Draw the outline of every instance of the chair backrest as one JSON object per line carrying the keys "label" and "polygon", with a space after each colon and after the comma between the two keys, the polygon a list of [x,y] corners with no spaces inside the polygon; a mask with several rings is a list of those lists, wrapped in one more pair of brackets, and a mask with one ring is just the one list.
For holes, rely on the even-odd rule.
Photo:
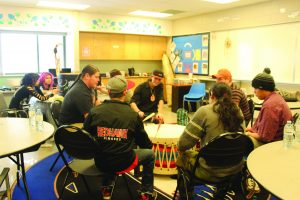
{"label": "chair backrest", "polygon": [[199,152],[197,160],[201,157],[203,157],[208,165],[211,166],[223,167],[233,166],[241,162],[241,160],[251,152],[254,148],[253,142],[248,136],[243,133],[239,132],[228,132],[223,134],[222,134],[215,138],[210,141],[201,148]]}
{"label": "chair backrest", "polygon": [[62,101],[58,100],[56,100],[52,102],[50,106],[50,111],[53,119],[57,127],[61,126],[60,125],[59,118],[61,109]]}
{"label": "chair backrest", "polygon": [[0,111],[1,111],[8,108],[5,100],[4,95],[1,91],[0,94]]}
{"label": "chair backrest", "polygon": [[252,99],[249,99],[248,102],[249,110],[251,115],[251,119],[250,121],[251,123],[251,127],[253,124],[253,120],[255,107],[254,102]]}
{"label": "chair backrest", "polygon": [[0,117],[11,117],[24,118],[28,118],[28,113],[24,110],[10,109],[6,109],[1,111],[0,112]]}
{"label": "chair backrest", "polygon": [[64,125],[59,127],[56,131],[54,135],[54,139],[57,147],[60,153],[62,153],[62,149],[61,146],[63,147],[64,151],[66,151],[68,155],[69,155],[74,158],[86,160],[91,159],[95,157],[95,154],[98,149],[98,144],[95,138],[92,137],[89,133],[84,130],[74,126],[70,125]]}
{"label": "chair backrest", "polygon": [[295,113],[292,117],[292,123],[295,124],[299,117],[299,113]]}
{"label": "chair backrest", "polygon": [[190,89],[189,94],[197,94],[203,96],[207,95],[206,94],[205,83],[193,83]]}

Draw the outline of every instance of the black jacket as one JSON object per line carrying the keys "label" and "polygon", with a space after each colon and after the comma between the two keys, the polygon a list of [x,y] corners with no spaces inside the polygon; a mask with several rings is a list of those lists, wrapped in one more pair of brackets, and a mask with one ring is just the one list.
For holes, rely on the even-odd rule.
{"label": "black jacket", "polygon": [[88,131],[92,136],[96,137],[99,144],[99,150],[95,158],[96,165],[101,169],[105,171],[120,171],[125,169],[131,165],[135,158],[135,153],[133,150],[135,143],[141,148],[145,148],[152,149],[152,143],[144,129],[144,126],[138,114],[132,110],[128,104],[119,101],[107,100],[100,105],[91,109],[84,124],[84,129]]}

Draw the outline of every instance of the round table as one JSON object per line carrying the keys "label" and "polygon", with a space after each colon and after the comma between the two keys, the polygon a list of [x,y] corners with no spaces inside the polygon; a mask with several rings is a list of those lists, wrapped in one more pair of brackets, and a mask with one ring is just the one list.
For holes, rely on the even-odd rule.
{"label": "round table", "polygon": [[282,140],[277,142],[274,142],[263,145],[257,148],[248,156],[247,161],[247,165],[250,172],[254,179],[258,182],[267,190],[278,197],[284,199],[292,200],[295,199],[295,200],[300,198],[300,187],[299,189],[300,181],[300,144],[293,144],[293,147],[290,149],[284,149]]}
{"label": "round table", "polygon": [[147,133],[153,144],[153,150],[155,154],[155,160],[154,173],[159,174],[166,175],[177,174],[176,164],[178,153],[177,149],[177,145],[180,135],[183,133],[185,126],[174,124],[163,124],[162,123],[158,131],[158,124],[145,124],[145,129]]}
{"label": "round table", "polygon": [[33,147],[42,143],[48,139],[52,136],[54,132],[54,128],[51,124],[44,121],[43,124],[43,129],[39,132],[36,127],[30,125],[28,118],[0,118],[0,128],[1,132],[0,149],[0,158],[9,157],[11,160],[13,155],[17,156],[16,160],[13,159],[16,164],[18,169],[21,169],[22,177],[25,187],[27,199],[30,199],[30,197],[26,179],[24,160],[23,154],[30,151],[29,148]]}

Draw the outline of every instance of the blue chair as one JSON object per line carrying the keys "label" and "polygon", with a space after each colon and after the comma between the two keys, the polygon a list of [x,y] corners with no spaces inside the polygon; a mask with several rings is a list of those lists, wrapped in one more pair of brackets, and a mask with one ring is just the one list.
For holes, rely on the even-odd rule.
{"label": "blue chair", "polygon": [[184,95],[183,100],[183,107],[184,109],[185,101],[189,102],[188,103],[188,111],[192,110],[191,109],[190,101],[191,102],[196,102],[197,104],[197,108],[200,107],[200,102],[203,101],[204,97],[206,96],[205,83],[193,83],[188,94]]}

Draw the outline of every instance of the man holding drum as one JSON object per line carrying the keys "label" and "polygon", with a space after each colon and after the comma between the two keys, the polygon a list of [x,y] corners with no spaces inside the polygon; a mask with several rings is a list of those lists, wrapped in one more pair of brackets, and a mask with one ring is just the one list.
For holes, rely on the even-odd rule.
{"label": "man holding drum", "polygon": [[131,103],[130,104],[133,110],[138,113],[138,114],[141,118],[145,118],[146,117],[152,113],[157,113],[155,117],[154,116],[154,121],[162,123],[163,121],[162,111],[164,103],[163,96],[163,87],[162,80],[164,76],[163,72],[159,70],[154,70],[150,79],[147,81],[137,86],[131,99]]}

